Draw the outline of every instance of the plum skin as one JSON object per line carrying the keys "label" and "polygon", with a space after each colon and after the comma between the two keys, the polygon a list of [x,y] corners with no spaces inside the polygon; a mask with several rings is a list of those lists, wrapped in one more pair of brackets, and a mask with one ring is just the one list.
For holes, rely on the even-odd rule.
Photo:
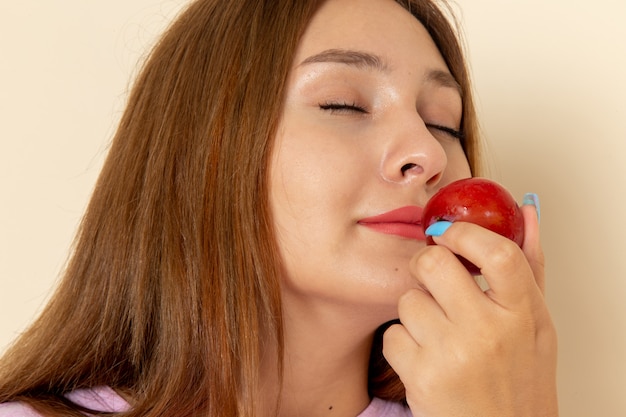
{"label": "plum skin", "polygon": [[[473,177],[455,181],[443,187],[427,202],[422,215],[422,226],[425,230],[432,224],[438,221],[461,221],[473,223],[486,228],[511,240],[521,247],[524,237],[524,220],[519,206],[508,190],[493,180],[477,177]],[[461,256],[457,255],[469,271],[474,275],[480,275],[480,269]],[[435,241],[428,235],[426,241],[430,245],[434,245]]]}

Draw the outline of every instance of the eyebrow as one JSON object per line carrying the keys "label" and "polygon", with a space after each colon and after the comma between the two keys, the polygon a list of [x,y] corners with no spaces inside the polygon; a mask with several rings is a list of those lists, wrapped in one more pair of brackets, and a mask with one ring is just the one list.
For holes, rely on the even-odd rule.
{"label": "eyebrow", "polygon": [[428,72],[426,79],[427,82],[434,82],[441,86],[450,88],[455,89],[463,98],[463,93],[461,85],[457,81],[450,73],[445,71],[439,70],[432,70]]}
{"label": "eyebrow", "polygon": [[[372,69],[387,73],[391,68],[384,59],[377,55],[361,51],[341,49],[329,49],[311,56],[302,61],[299,66],[317,63],[336,63],[354,66],[360,69]],[[462,89],[460,85],[452,75],[448,72],[440,70],[432,70],[427,73],[425,82],[433,82],[441,86],[455,89],[462,97]]]}
{"label": "eyebrow", "polygon": [[359,68],[366,68],[378,70],[384,72],[388,71],[389,67],[385,61],[380,56],[360,51],[340,49],[329,49],[309,57],[300,63],[300,66],[315,63],[337,63],[355,66]]}

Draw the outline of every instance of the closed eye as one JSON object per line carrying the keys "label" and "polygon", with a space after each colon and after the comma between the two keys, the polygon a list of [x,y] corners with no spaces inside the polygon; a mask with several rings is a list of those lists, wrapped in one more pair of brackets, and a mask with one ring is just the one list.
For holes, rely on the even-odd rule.
{"label": "closed eye", "polygon": [[460,141],[466,140],[465,139],[465,133],[460,130],[455,129],[448,127],[436,124],[426,124],[427,127],[433,129],[443,132],[447,134]]}
{"label": "closed eye", "polygon": [[347,102],[325,102],[319,104],[320,109],[331,112],[331,114],[350,113],[356,113],[367,114],[369,113],[365,107],[359,105],[354,102],[351,103]]}

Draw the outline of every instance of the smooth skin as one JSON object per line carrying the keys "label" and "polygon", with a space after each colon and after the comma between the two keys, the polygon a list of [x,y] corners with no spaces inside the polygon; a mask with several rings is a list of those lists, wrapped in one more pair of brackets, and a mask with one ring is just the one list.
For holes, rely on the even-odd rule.
{"label": "smooth skin", "polygon": [[[385,341],[385,354],[406,385],[409,403],[416,417],[482,416],[555,416],[545,411],[553,409],[554,334],[537,280],[543,281],[537,226],[525,209],[528,230],[524,253],[509,242],[471,225],[456,224],[437,240],[442,246],[426,248],[425,241],[381,233],[358,221],[405,206],[423,207],[431,196],[448,183],[471,175],[460,140],[435,126],[459,129],[462,115],[461,98],[442,57],[422,24],[393,0],[328,0],[321,6],[302,37],[287,86],[284,110],[279,124],[270,167],[270,200],[283,268],[281,277],[284,320],[284,372],[282,386],[276,377],[275,347],[266,346],[262,389],[259,416],[356,416],[368,406],[367,372],[373,334],[378,326],[399,316],[404,324],[389,329]],[[454,257],[452,251],[461,253],[482,267],[493,290],[485,295]],[[275,397],[280,398],[280,409],[275,413]]]}
{"label": "smooth skin", "polygon": [[[385,333],[384,354],[405,385],[409,404],[414,414],[420,416],[452,416],[553,417],[559,415],[556,393],[556,333],[544,300],[545,283],[543,254],[540,243],[537,213],[533,206],[523,206],[526,234],[522,249],[507,239],[469,223],[454,223],[442,236],[434,238],[437,244],[421,251],[411,260],[411,269],[421,288],[410,290],[399,300],[399,314],[403,325],[394,325]],[[455,258],[454,253],[461,254],[482,268],[483,275],[490,288],[484,292]]]}

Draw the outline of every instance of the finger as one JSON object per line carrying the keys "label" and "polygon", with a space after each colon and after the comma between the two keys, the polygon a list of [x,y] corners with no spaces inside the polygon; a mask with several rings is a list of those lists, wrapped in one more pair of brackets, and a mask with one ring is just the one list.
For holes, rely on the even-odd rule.
{"label": "finger", "polygon": [[411,289],[404,294],[399,300],[398,305],[398,313],[400,321],[417,344],[422,345],[424,341],[430,339],[435,333],[439,333],[444,324],[447,320],[445,313],[440,306],[431,295],[424,290],[418,289]]}
{"label": "finger", "polygon": [[419,356],[420,347],[414,340],[406,328],[400,324],[394,324],[387,329],[383,336],[383,355],[389,364],[399,376],[402,381],[406,384],[407,378],[411,373],[415,371]]}
{"label": "finger", "polygon": [[537,196],[534,194],[527,194],[524,199],[524,204],[521,208],[524,217],[525,231],[524,241],[522,246],[523,250],[535,277],[536,282],[542,293],[545,293],[545,259],[540,240],[539,217],[539,205]]}
{"label": "finger", "polygon": [[536,283],[531,269],[524,253],[520,247],[512,241],[498,234],[474,224],[463,222],[455,222],[442,236],[434,237],[436,244],[445,246],[453,252],[461,255],[479,267],[483,276],[491,289],[485,293],[499,304],[512,306],[525,301],[525,296],[539,290]]}
{"label": "finger", "polygon": [[428,246],[412,258],[410,265],[411,271],[418,280],[429,292],[450,321],[457,322],[459,318],[464,318],[468,311],[473,311],[478,303],[484,298],[484,294],[473,277],[452,251],[443,246]]}

